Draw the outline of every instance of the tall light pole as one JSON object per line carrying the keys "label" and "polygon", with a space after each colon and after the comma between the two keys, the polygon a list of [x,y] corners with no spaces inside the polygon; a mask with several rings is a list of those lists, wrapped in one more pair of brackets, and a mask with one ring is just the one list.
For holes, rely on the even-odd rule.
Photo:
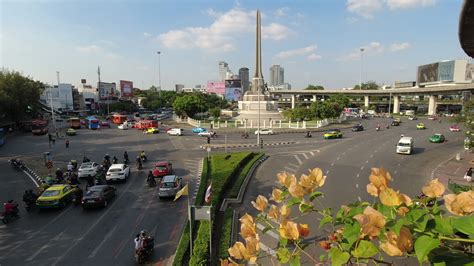
{"label": "tall light pole", "polygon": [[158,70],[159,86],[159,96],[161,99],[161,70],[160,63],[161,51],[157,51],[158,57]]}
{"label": "tall light pole", "polygon": [[363,62],[362,58],[363,60],[363,55],[364,49],[362,46],[360,49],[360,77],[359,88],[361,91],[362,87],[362,72]]}

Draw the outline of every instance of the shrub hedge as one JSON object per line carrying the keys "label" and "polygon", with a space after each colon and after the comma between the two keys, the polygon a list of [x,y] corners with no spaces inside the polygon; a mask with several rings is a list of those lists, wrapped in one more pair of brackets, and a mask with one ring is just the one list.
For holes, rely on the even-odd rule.
{"label": "shrub hedge", "polygon": [[196,239],[195,239],[193,247],[193,254],[189,262],[189,265],[194,266],[198,266],[207,265],[209,260],[209,246],[210,236],[209,232],[210,228],[210,224],[209,221],[200,221],[200,223]]}
{"label": "shrub hedge", "polygon": [[218,257],[221,258],[228,258],[229,256],[228,249],[231,245],[232,222],[233,218],[233,210],[229,208],[225,210],[224,217],[224,223],[222,228],[221,235],[219,243]]}
{"label": "shrub hedge", "polygon": [[253,153],[248,162],[241,171],[239,175],[235,181],[231,191],[229,195],[230,198],[235,198],[237,197],[240,190],[242,184],[251,168],[255,163],[258,160],[265,154],[263,153]]}

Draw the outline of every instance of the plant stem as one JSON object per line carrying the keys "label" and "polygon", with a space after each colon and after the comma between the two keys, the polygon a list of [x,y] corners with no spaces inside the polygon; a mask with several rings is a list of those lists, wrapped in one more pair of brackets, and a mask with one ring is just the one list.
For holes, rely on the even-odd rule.
{"label": "plant stem", "polygon": [[310,259],[313,263],[317,264],[320,263],[316,260],[308,253],[302,248],[300,247],[298,243],[295,243],[297,248]]}
{"label": "plant stem", "polygon": [[388,265],[394,265],[393,263],[384,261],[385,260],[380,260],[373,257],[368,258],[371,259],[376,262],[381,264]]}
{"label": "plant stem", "polygon": [[474,243],[474,239],[470,239],[458,238],[453,238],[441,236],[438,236],[439,240],[440,239],[451,241],[457,241],[470,243]]}

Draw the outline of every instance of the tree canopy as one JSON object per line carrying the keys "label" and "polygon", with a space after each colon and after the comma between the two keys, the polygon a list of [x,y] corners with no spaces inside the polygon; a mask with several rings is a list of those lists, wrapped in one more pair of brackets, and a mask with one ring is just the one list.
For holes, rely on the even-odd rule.
{"label": "tree canopy", "polygon": [[305,89],[306,90],[324,90],[324,87],[320,85],[313,85],[309,84]]}
{"label": "tree canopy", "polygon": [[4,117],[0,117],[0,119],[8,119],[17,122],[28,117],[28,113],[29,109],[37,105],[39,99],[45,88],[44,84],[38,81],[34,81],[32,78],[24,76],[18,72],[3,70],[0,73],[0,114],[4,114]]}
{"label": "tree canopy", "polygon": [[[369,81],[366,83],[362,83],[362,90],[378,90],[380,86],[374,81]],[[358,84],[353,87],[353,90],[359,90],[361,89],[359,85],[360,84]]]}

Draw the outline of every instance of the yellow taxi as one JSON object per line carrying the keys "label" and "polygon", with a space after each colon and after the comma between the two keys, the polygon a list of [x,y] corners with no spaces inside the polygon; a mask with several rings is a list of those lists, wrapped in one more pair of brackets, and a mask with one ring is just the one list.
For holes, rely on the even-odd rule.
{"label": "yellow taxi", "polygon": [[425,123],[419,123],[416,125],[416,129],[422,129],[420,130],[426,129],[425,125],[423,124]]}
{"label": "yellow taxi", "polygon": [[154,134],[159,133],[159,129],[154,127],[149,127],[151,128],[147,128],[146,133],[147,134]]}
{"label": "yellow taxi", "polygon": [[325,139],[342,138],[343,136],[342,132],[338,129],[333,129],[328,131],[327,131],[323,134],[323,138]]}
{"label": "yellow taxi", "polygon": [[61,208],[67,205],[67,203],[71,202],[74,196],[76,189],[74,186],[63,184],[59,184],[57,185],[53,185],[46,189],[37,200],[36,203],[37,207],[42,208]]}

